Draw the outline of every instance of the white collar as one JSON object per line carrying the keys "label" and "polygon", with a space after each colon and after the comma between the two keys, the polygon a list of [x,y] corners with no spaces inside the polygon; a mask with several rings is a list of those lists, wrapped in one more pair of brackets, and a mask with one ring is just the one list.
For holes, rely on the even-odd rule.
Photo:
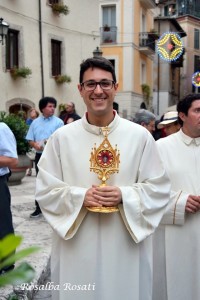
{"label": "white collar", "polygon": [[[87,113],[86,112],[82,118],[82,124],[85,130],[87,130],[87,131],[97,135],[101,135],[102,133],[102,127],[97,126],[89,124],[86,116]],[[114,131],[116,127],[117,127],[119,123],[121,118],[120,117],[115,111],[115,116],[112,122],[108,125],[109,131],[108,135],[113,131]]]}
{"label": "white collar", "polygon": [[185,144],[189,145],[193,143],[197,145],[198,147],[200,144],[200,137],[194,138],[191,137],[185,134],[182,130],[181,128],[179,131],[180,136],[182,140]]}

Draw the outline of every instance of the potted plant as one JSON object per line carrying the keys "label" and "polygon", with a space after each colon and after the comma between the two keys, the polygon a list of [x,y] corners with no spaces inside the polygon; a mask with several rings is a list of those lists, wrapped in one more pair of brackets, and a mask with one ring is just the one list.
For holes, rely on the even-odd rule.
{"label": "potted plant", "polygon": [[53,78],[55,78],[56,83],[60,84],[65,83],[70,83],[71,81],[71,77],[67,75],[57,75]]}
{"label": "potted plant", "polygon": [[17,166],[15,169],[11,169],[12,174],[10,178],[9,179],[9,184],[12,185],[20,184],[21,183],[21,179],[25,176],[26,172],[26,170],[30,167],[31,163],[31,162],[27,155],[25,154],[29,152],[31,148],[28,142],[25,138],[26,134],[28,130],[28,126],[26,125],[25,121],[20,115],[10,114],[7,115],[5,112],[1,112],[0,115],[0,122],[3,122],[7,124],[7,125],[12,131],[15,137],[17,146],[18,159],[19,161]]}
{"label": "potted plant", "polygon": [[60,112],[65,110],[65,106],[67,106],[63,103],[60,103],[58,107],[59,111]]}
{"label": "potted plant", "polygon": [[52,8],[53,12],[57,13],[59,16],[59,14],[63,14],[65,15],[69,14],[69,10],[68,6],[63,4],[64,3],[59,2],[61,3],[56,3],[52,4]]}
{"label": "potted plant", "polygon": [[14,67],[10,69],[10,73],[13,78],[16,79],[18,77],[26,78],[27,76],[32,74],[32,72],[30,68],[26,67],[20,67],[22,68],[16,67]]}

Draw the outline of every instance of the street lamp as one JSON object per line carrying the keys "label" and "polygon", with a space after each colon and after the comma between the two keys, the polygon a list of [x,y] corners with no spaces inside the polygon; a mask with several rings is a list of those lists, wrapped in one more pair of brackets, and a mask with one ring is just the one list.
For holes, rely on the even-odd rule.
{"label": "street lamp", "polygon": [[6,36],[8,32],[8,28],[9,26],[4,20],[3,22],[3,18],[0,18],[0,44],[1,42],[3,46],[4,42],[4,39]]}
{"label": "street lamp", "polygon": [[102,57],[103,52],[102,51],[99,47],[95,47],[97,48],[93,51],[93,55],[94,59],[96,57]]}

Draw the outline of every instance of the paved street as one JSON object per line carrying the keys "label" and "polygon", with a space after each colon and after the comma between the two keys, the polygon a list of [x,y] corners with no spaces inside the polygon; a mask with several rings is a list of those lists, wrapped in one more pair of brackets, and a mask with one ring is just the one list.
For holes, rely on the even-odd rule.
{"label": "paved street", "polygon": [[[36,275],[33,281],[33,285],[40,285],[46,282],[50,281],[50,276],[49,263],[51,248],[51,229],[43,217],[36,219],[30,219],[29,217],[30,213],[34,210],[34,203],[35,181],[36,179],[35,174],[35,170],[33,170],[33,175],[24,177],[21,185],[10,186],[10,188],[12,199],[12,207],[13,221],[15,229],[15,233],[20,235],[24,238],[22,244],[18,249],[28,247],[34,245],[41,247],[40,251],[26,258],[26,261],[32,265],[36,271]],[[22,297],[19,299],[46,299],[50,300],[51,296],[49,291],[47,291],[35,294],[33,290],[29,291],[25,290],[24,291],[17,287],[16,292]],[[9,294],[13,292],[12,286],[0,289],[0,300],[5,299]]]}

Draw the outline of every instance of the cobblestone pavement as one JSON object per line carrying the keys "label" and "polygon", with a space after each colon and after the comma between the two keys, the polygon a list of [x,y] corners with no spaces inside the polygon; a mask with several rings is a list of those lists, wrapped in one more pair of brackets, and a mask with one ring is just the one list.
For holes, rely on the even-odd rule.
{"label": "cobblestone pavement", "polygon": [[[21,235],[23,239],[22,245],[18,249],[18,250],[35,245],[40,247],[39,251],[29,256],[25,260],[36,270],[36,275],[32,283],[34,284],[41,285],[45,283],[50,281],[50,275],[49,264],[51,249],[51,235],[52,231],[50,227],[42,216],[36,219],[30,219],[30,213],[32,213],[35,207],[34,200],[35,187],[35,183],[36,179],[34,169],[33,171],[33,175],[24,177],[21,184],[17,185],[10,186],[11,198],[11,207],[13,218],[13,222],[15,230],[15,234]],[[35,299],[51,299],[50,291],[41,291],[34,295],[34,291],[21,290],[20,287],[15,290],[12,286],[8,286],[4,288],[0,288],[0,300],[8,299],[8,296],[14,292],[20,296],[20,300]]]}
{"label": "cobblestone pavement", "polygon": [[[48,300],[52,300],[51,293],[51,291],[49,290],[41,290],[39,291],[34,295],[33,300],[41,300],[43,299]],[[50,272],[49,270],[48,276],[44,282],[43,283],[44,287],[48,282],[51,282]]]}

